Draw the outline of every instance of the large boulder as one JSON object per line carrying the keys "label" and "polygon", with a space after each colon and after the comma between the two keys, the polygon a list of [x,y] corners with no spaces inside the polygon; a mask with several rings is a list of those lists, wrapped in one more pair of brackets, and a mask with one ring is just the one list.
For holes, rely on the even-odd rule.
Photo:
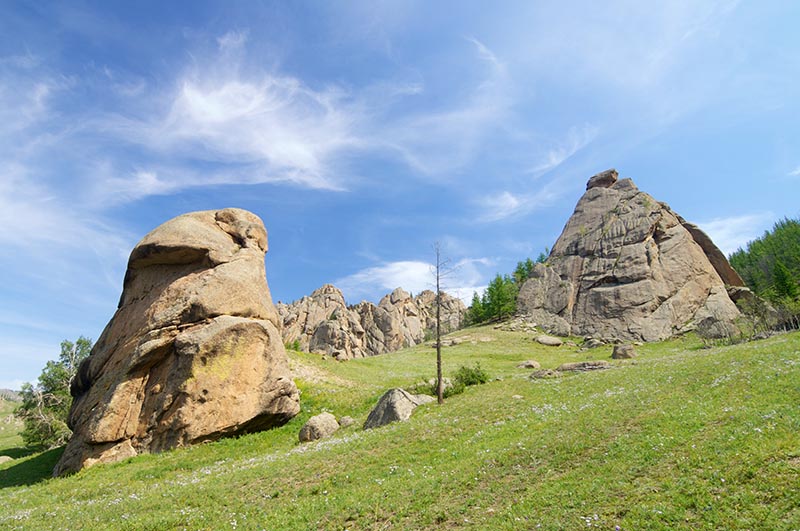
{"label": "large boulder", "polygon": [[726,284],[741,284],[741,280],[708,236],[673,212],[667,205],[638,190],[630,179],[619,180],[615,170],[609,170],[591,178],[583,195],[553,248],[546,264],[537,264],[530,278],[521,288],[518,300],[519,311],[552,332],[561,335],[587,335],[631,341],[649,341],[660,340],[694,329],[701,323],[721,323],[712,329],[728,334],[740,313],[726,292]]}
{"label": "large boulder", "polygon": [[376,405],[369,414],[364,426],[364,430],[383,426],[392,422],[408,420],[415,409],[420,405],[432,401],[432,397],[421,395],[413,395],[402,389],[397,388],[389,390],[381,396]]}
{"label": "large boulder", "polygon": [[259,217],[240,208],[189,213],[170,220],[146,235],[131,253],[118,308],[85,361],[81,365],[71,387],[73,401],[68,422],[74,433],[54,471],[56,475],[72,472],[91,465],[248,432],[262,430],[285,423],[299,412],[299,392],[292,381],[280,331],[280,323],[266,283],[264,256],[268,248],[266,231]]}

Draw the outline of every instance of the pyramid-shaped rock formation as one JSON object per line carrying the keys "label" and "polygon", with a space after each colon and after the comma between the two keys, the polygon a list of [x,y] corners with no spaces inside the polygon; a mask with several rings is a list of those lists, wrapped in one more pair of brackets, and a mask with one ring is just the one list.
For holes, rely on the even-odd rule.
{"label": "pyramid-shaped rock formation", "polygon": [[168,221],[144,237],[131,253],[118,309],[81,367],[70,389],[74,399],[68,421],[74,433],[54,471],[55,475],[76,471],[95,463],[116,461],[142,453],[158,451],[283,424],[299,412],[299,394],[291,377],[280,331],[281,325],[266,283],[264,257],[267,247],[267,233],[260,219],[252,213],[237,209],[189,213]]}
{"label": "pyramid-shaped rock formation", "polygon": [[685,221],[664,204],[638,189],[630,179],[619,179],[616,170],[609,170],[592,177],[587,184],[587,189],[553,248],[546,264],[537,264],[531,278],[524,283],[519,294],[518,309],[533,321],[559,335],[588,335],[610,339],[654,341],[664,339],[700,326],[710,335],[723,336],[733,333],[739,312],[727,293],[726,286],[742,286],[743,282],[708,236],[695,226]]}

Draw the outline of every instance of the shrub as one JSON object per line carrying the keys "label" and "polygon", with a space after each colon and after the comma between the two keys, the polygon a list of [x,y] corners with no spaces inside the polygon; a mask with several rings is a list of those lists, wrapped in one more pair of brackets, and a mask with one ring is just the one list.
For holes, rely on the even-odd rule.
{"label": "shrub", "polygon": [[294,341],[285,343],[285,348],[288,350],[301,351],[301,345],[299,339],[295,339]]}
{"label": "shrub", "polygon": [[473,368],[462,366],[456,371],[454,378],[454,382],[463,384],[464,387],[469,386],[483,384],[488,382],[490,378],[487,372],[482,369],[477,362]]}

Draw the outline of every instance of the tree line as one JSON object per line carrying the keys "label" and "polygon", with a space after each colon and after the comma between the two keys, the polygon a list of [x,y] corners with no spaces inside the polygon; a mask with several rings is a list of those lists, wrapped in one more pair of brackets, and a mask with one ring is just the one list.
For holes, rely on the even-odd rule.
{"label": "tree line", "polygon": [[730,255],[729,262],[742,278],[747,286],[757,295],[773,304],[783,316],[784,323],[797,327],[800,316],[800,219],[792,219],[787,217],[777,222],[770,231],[766,231],[763,236],[748,243],[745,248],[741,248]]}
{"label": "tree line", "polygon": [[518,263],[513,273],[502,275],[498,273],[490,282],[481,296],[475,291],[466,317],[467,324],[471,325],[505,318],[514,315],[517,309],[517,296],[522,285],[531,275],[536,264],[546,262],[548,250],[541,252],[535,261],[529,258]]}

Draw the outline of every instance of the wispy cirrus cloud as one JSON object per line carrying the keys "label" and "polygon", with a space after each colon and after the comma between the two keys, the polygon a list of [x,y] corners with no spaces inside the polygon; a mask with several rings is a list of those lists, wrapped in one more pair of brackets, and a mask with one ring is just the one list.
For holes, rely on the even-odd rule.
{"label": "wispy cirrus cloud", "polygon": [[727,256],[739,249],[745,247],[747,243],[761,236],[771,226],[775,219],[775,215],[770,212],[765,212],[722,218],[716,218],[709,221],[698,223],[699,227],[710,236],[712,240],[718,247]]}
{"label": "wispy cirrus cloud", "polygon": [[495,222],[530,213],[553,204],[562,194],[565,189],[560,179],[554,179],[544,184],[534,184],[530,186],[536,189],[532,192],[512,193],[508,191],[504,191],[481,198],[476,201],[478,208],[477,219],[482,222]]}
{"label": "wispy cirrus cloud", "polygon": [[537,177],[542,175],[558,167],[592,142],[597,136],[599,132],[599,127],[588,123],[581,126],[574,126],[570,128],[563,140],[549,147],[543,157],[541,162],[530,170],[530,173]]}
{"label": "wispy cirrus cloud", "polygon": [[[106,118],[101,127],[124,141],[144,146],[149,152],[138,170],[111,180],[101,180],[96,194],[110,199],[120,190],[139,190],[139,194],[128,194],[130,198],[140,198],[151,192],[155,194],[171,193],[185,188],[225,184],[287,182],[310,188],[342,190],[339,174],[334,169],[334,159],[362,144],[356,126],[359,119],[357,106],[337,89],[313,90],[296,78],[266,73],[250,78],[237,74],[216,75],[194,72],[184,76],[176,90],[168,96],[169,104],[166,112],[139,119],[116,116]],[[193,165],[203,166],[203,171],[192,171]]]}
{"label": "wispy cirrus cloud", "polygon": [[514,103],[511,80],[506,67],[488,47],[477,39],[470,37],[465,40],[474,46],[476,56],[484,72],[483,79],[463,96],[452,98],[449,106],[430,110],[419,109],[411,113],[407,117],[398,119],[378,128],[376,138],[381,138],[376,144],[399,154],[407,164],[419,172],[431,176],[442,175],[462,167],[480,153],[480,146],[484,139],[495,130],[505,126]]}

